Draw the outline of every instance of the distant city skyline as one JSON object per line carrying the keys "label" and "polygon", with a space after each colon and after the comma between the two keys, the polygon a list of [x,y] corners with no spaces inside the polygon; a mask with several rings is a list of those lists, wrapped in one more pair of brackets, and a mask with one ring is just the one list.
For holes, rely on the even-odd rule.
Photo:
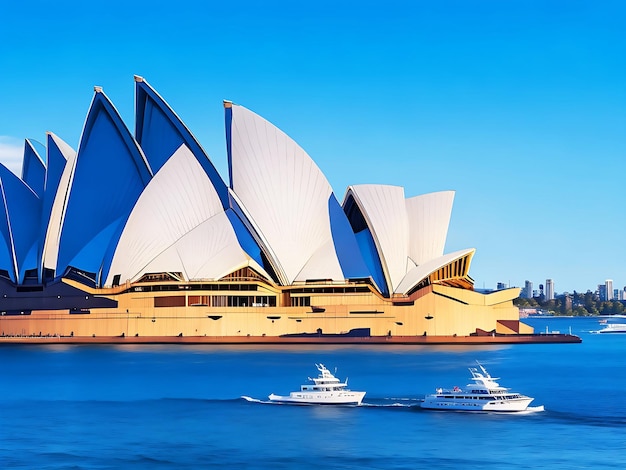
{"label": "distant city skyline", "polygon": [[[502,283],[498,283],[498,289],[508,287],[521,287],[520,297],[529,298],[543,296],[546,300],[550,300],[557,296],[565,294],[573,294],[575,291],[559,290],[556,288],[556,284],[553,279],[547,279],[536,284],[530,280],[526,280],[523,286],[509,286]],[[626,285],[619,287],[613,287],[619,285],[614,283],[612,279],[607,279],[602,282],[583,290],[576,290],[576,293],[583,294],[589,291],[596,293],[600,296],[601,300],[626,300]],[[548,290],[548,286],[551,282],[552,296]]]}
{"label": "distant city skyline", "polygon": [[626,160],[626,69],[623,26],[626,22],[626,1],[602,1],[457,2],[320,2],[305,5],[286,1],[222,3],[190,1],[172,8],[170,4],[112,1],[103,9],[76,8],[75,2],[56,2],[53,8],[38,0],[25,4],[10,2],[3,6],[2,69],[0,76],[0,161],[19,174],[25,137],[44,142],[46,130],[54,132],[76,151],[95,85],[103,87],[129,128],[133,129],[133,75],[142,75],[164,95],[207,152],[224,180],[228,180],[222,100],[228,99],[264,116],[296,141],[320,167],[341,202],[348,185],[368,183],[403,185],[407,197],[443,190],[456,190],[445,252],[476,248],[470,271],[476,288],[496,288],[498,281],[521,287],[526,279],[554,279],[555,292],[585,292],[607,279],[623,280],[626,260],[625,223],[617,210],[626,200],[621,168]]}

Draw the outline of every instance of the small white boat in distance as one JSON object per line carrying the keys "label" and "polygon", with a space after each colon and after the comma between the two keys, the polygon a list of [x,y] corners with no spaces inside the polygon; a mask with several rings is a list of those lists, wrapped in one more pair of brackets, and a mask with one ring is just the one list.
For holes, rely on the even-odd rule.
{"label": "small white boat in distance", "polygon": [[496,382],[499,378],[492,377],[481,364],[477,363],[478,367],[469,369],[472,376],[473,383],[468,384],[465,388],[455,387],[451,390],[437,389],[435,394],[427,395],[420,405],[423,408],[437,410],[470,411],[511,412],[534,411],[543,411],[543,406],[529,408],[533,398],[510,391]]}
{"label": "small white boat in distance", "polygon": [[343,383],[337,378],[322,364],[315,364],[320,374],[315,378],[307,378],[313,383],[301,385],[300,391],[292,392],[287,396],[281,396],[273,394],[268,395],[271,402],[298,404],[321,404],[344,405],[360,405],[366,393],[361,391],[352,391],[347,388],[347,378]]}
{"label": "small white boat in distance", "polygon": [[603,329],[596,331],[596,333],[626,333],[626,323],[607,323]]}

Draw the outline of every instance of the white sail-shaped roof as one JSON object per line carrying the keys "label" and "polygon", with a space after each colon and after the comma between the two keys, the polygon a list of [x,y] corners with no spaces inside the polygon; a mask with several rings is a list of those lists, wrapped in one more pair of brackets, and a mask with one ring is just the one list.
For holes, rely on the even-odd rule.
{"label": "white sail-shaped roof", "polygon": [[356,185],[349,187],[346,197],[352,196],[360,208],[370,228],[381,262],[389,293],[394,291],[407,272],[409,236],[409,226],[403,188],[398,186],[378,185]]}
{"label": "white sail-shaped roof", "polygon": [[284,284],[311,279],[345,280],[333,241],[329,211],[329,200],[332,194],[332,189],[326,178],[306,152],[282,131],[261,117],[241,106],[232,105],[231,150],[231,187],[245,207],[251,222],[265,247],[280,280]]}
{"label": "white sail-shaped roof", "polygon": [[199,279],[216,280],[244,266],[249,266],[266,276],[268,274],[243,251],[213,185],[192,152],[183,144],[165,163],[141,194],[125,226],[114,254],[106,285],[112,285],[114,277],[118,274],[121,281],[135,281],[145,273],[181,272],[187,280]]}
{"label": "white sail-shaped roof", "polygon": [[[422,264],[411,269],[406,275],[400,284],[396,288],[395,293],[405,294],[421,281],[437,270],[446,265],[469,254],[473,256],[475,249],[473,248],[453,252],[430,260]],[[469,270],[469,265],[466,269]]]}
{"label": "white sail-shaped roof", "polygon": [[406,200],[406,207],[408,215],[409,229],[409,250],[408,254],[414,264],[418,266],[443,255],[454,198],[454,191],[442,191],[413,197]]}
{"label": "white sail-shaped roof", "polygon": [[49,137],[57,147],[66,161],[57,189],[53,202],[43,247],[43,267],[52,270],[56,269],[62,227],[67,201],[70,183],[72,178],[72,174],[75,168],[77,153],[66,143],[54,134],[49,132]]}

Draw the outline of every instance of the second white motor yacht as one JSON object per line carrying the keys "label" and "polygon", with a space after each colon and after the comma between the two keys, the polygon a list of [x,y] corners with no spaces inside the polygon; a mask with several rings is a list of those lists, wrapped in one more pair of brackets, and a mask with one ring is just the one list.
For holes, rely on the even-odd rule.
{"label": "second white motor yacht", "polygon": [[507,388],[501,386],[495,381],[499,378],[492,377],[481,364],[477,363],[478,367],[469,368],[472,382],[463,388],[455,387],[451,390],[437,389],[435,394],[427,395],[420,406],[425,409],[463,411],[518,412],[525,411],[543,411],[543,406],[528,408],[533,398],[511,391]]}
{"label": "second white motor yacht", "polygon": [[595,333],[603,333],[601,334],[610,333],[626,333],[626,323],[606,323],[604,327],[604,328],[594,332]]}

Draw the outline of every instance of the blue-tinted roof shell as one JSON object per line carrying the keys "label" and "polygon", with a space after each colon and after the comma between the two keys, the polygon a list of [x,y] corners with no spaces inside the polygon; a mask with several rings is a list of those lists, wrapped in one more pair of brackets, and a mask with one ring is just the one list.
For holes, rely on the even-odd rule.
{"label": "blue-tinted roof shell", "polygon": [[0,230],[2,234],[3,242],[0,251],[0,268],[8,271],[13,281],[18,283],[23,281],[26,270],[37,269],[37,251],[41,212],[41,201],[35,192],[19,178],[3,165],[0,164],[0,183],[2,194],[3,209],[4,213],[0,219]]}
{"label": "blue-tinted roof shell", "polygon": [[228,209],[228,192],[227,187],[206,153],[197,140],[178,116],[159,94],[141,77],[135,77],[136,107],[135,138],[143,150],[155,174],[170,156],[184,143],[190,150],[204,169],[217,193],[224,209]]}
{"label": "blue-tinted roof shell", "polygon": [[158,171],[172,154],[183,144],[187,146],[203,168],[214,188],[231,223],[239,242],[246,253],[270,273],[271,269],[263,259],[260,248],[252,236],[249,228],[250,224],[245,222],[245,217],[235,201],[229,195],[227,186],[195,137],[174,111],[156,91],[142,77],[135,77],[136,109],[135,136],[154,172]]}
{"label": "blue-tinted roof shell", "polygon": [[62,228],[57,266],[57,273],[62,272],[70,265],[92,273],[97,273],[99,278],[105,278],[116,246],[127,219],[140,194],[152,177],[152,172],[141,150],[121,119],[117,111],[104,93],[97,89],[85,123],[78,151]]}
{"label": "blue-tinted roof shell", "polygon": [[39,281],[42,282],[43,278],[43,255],[44,245],[51,215],[53,203],[59,187],[59,183],[66,164],[66,158],[57,145],[51,134],[47,135],[47,164],[41,214],[41,220],[39,240],[38,257]]}
{"label": "blue-tinted roof shell", "polygon": [[334,245],[339,263],[346,279],[359,279],[371,277],[371,273],[363,259],[356,237],[344,212],[333,193],[329,196],[328,206],[331,230]]}
{"label": "blue-tinted roof shell", "polygon": [[8,210],[5,195],[5,189],[0,178],[0,271],[5,271],[14,283],[16,280],[16,274],[17,268],[13,250],[13,245],[8,216]]}
{"label": "blue-tinted roof shell", "polygon": [[369,227],[358,205],[351,194],[350,194],[344,203],[343,210],[346,215],[359,246],[362,257],[375,283],[383,295],[389,295],[387,284],[378,251]]}
{"label": "blue-tinted roof shell", "polygon": [[39,152],[45,152],[45,149],[40,143],[26,138],[24,146],[24,153],[22,169],[22,179],[40,198],[43,196],[45,183],[46,167],[44,160],[45,154],[40,155]]}

